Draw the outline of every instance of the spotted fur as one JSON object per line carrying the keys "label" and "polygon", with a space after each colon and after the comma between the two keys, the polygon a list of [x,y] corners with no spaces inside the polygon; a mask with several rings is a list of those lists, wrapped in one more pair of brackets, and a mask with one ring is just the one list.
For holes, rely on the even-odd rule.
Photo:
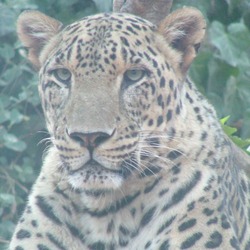
{"label": "spotted fur", "polygon": [[18,34],[25,46],[29,47],[29,57],[34,66],[40,70],[40,79],[39,90],[52,145],[46,157],[40,174],[30,194],[26,208],[17,226],[10,245],[10,250],[71,250],[160,249],[229,249],[250,250],[249,200],[250,184],[241,166],[249,165],[247,157],[236,156],[234,147],[221,128],[213,108],[197,90],[186,74],[204,35],[205,23],[200,11],[190,8],[184,8],[171,14],[156,27],[143,19],[127,14],[102,14],[84,18],[70,25],[64,27],[57,21],[38,12],[26,12],[18,19]]}

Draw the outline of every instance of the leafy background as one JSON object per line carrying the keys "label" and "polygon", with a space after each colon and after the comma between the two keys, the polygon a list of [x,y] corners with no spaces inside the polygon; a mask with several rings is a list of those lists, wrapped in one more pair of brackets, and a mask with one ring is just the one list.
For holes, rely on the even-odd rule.
{"label": "leafy background", "polygon": [[[15,28],[16,19],[20,12],[26,9],[37,9],[62,21],[66,24],[84,16],[100,12],[111,10],[111,0],[70,0],[42,0],[0,0],[0,139],[0,249],[4,249],[4,245],[9,241],[15,224],[23,209],[30,188],[40,170],[43,150],[48,146],[46,142],[48,137],[44,123],[37,91],[37,77],[25,58],[25,52],[17,38]],[[201,1],[193,0],[174,0],[174,9],[187,5],[195,6],[203,12],[207,19],[208,25],[208,30],[206,39],[198,57],[190,70],[191,77],[197,84],[201,92],[205,94],[217,110],[219,118],[230,116],[227,123],[237,128],[236,135],[244,139],[250,137],[250,27],[250,0],[205,0]]]}

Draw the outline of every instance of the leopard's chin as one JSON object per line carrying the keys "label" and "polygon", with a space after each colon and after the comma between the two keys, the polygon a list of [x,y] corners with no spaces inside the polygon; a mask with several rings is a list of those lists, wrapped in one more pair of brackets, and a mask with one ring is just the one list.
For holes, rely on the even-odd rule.
{"label": "leopard's chin", "polygon": [[99,163],[93,160],[91,160],[78,169],[71,172],[69,174],[68,180],[73,189],[82,190],[115,190],[121,187],[126,177],[122,168],[119,170],[109,169],[105,167]]}

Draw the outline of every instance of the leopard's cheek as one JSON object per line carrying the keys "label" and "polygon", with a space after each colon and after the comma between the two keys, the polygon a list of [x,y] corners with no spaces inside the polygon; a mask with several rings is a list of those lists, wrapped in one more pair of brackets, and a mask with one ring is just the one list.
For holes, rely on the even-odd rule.
{"label": "leopard's cheek", "polygon": [[[65,123],[66,119],[64,114],[66,105],[68,101],[71,91],[71,89],[69,88],[64,87],[60,86],[54,82],[51,78],[46,75],[45,76],[40,74],[40,81],[38,89],[46,122],[47,127],[51,135],[56,132],[58,126],[60,126]],[[45,72],[45,69],[42,69],[41,72]]]}

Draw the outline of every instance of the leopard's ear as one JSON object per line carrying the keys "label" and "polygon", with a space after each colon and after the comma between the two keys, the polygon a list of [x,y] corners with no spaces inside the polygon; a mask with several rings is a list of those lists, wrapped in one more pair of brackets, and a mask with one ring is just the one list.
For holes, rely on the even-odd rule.
{"label": "leopard's ear", "polygon": [[188,7],[183,8],[175,11],[168,16],[160,23],[158,27],[158,31],[162,34],[167,42],[175,49],[180,52],[181,56],[180,67],[182,74],[186,74],[187,71],[191,64],[193,60],[196,56],[201,43],[204,37],[206,28],[206,23],[204,18],[201,12],[197,9]]}
{"label": "leopard's ear", "polygon": [[26,48],[27,46],[28,52],[28,57],[29,59],[36,69],[39,69],[41,65],[39,58],[41,51],[51,38],[53,38],[60,30],[62,26],[62,23],[38,11],[23,11],[20,15],[17,21],[17,30],[18,36],[21,41]]}

